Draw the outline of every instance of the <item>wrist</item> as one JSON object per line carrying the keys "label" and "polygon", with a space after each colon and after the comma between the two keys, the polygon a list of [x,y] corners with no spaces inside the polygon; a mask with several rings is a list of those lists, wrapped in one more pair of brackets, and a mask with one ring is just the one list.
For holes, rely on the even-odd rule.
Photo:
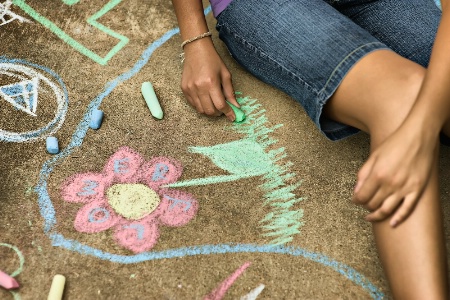
{"label": "wrist", "polygon": [[182,64],[184,62],[186,57],[186,53],[193,52],[200,52],[205,48],[210,48],[214,49],[214,48],[211,37],[212,33],[208,31],[202,34],[193,37],[184,41],[181,45],[182,51],[180,55],[181,61]]}
{"label": "wrist", "polygon": [[423,139],[428,142],[436,141],[439,137],[439,135],[443,125],[438,119],[430,117],[425,114],[417,114],[411,113],[405,121],[402,127],[407,127],[406,131],[412,133],[417,133],[419,137]]}

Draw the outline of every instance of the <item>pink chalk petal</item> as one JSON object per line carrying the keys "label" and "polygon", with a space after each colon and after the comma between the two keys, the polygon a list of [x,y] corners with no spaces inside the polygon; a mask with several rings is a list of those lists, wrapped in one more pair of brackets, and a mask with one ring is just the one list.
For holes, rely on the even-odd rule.
{"label": "pink chalk petal", "polygon": [[105,188],[105,184],[108,184],[108,180],[101,174],[89,172],[89,173],[76,174],[68,178],[64,182],[61,187],[61,193],[62,197],[65,201],[72,202],[86,203],[94,201],[99,201],[104,198]]}
{"label": "pink chalk petal", "polygon": [[140,222],[125,222],[127,223],[122,223],[116,226],[115,234],[115,238],[118,243],[128,249],[135,253],[139,253],[144,252],[149,250],[155,246],[159,237],[159,231],[158,226],[155,221],[150,223]]}
{"label": "pink chalk petal", "polygon": [[141,167],[141,176],[144,182],[153,189],[157,189],[158,187],[162,185],[176,182],[181,175],[183,169],[181,164],[177,161],[171,158],[163,157],[155,157]]}
{"label": "pink chalk petal", "polygon": [[144,161],[140,154],[128,147],[121,147],[111,156],[105,166],[104,171],[105,175],[114,183],[135,183],[139,181],[138,172],[140,167]]}
{"label": "pink chalk petal", "polygon": [[17,281],[12,277],[5,273],[1,271],[0,272],[0,286],[6,289],[14,289],[19,288],[19,285]]}
{"label": "pink chalk petal", "polygon": [[198,210],[198,203],[191,194],[182,191],[176,190],[164,190],[162,194],[162,200],[160,206],[163,212],[159,219],[162,224],[175,227],[182,226],[188,223],[196,214]]}
{"label": "pink chalk petal", "polygon": [[99,201],[95,201],[84,206],[79,210],[75,219],[74,226],[76,230],[80,232],[93,233],[100,232],[108,229],[117,224],[121,219],[105,202]]}

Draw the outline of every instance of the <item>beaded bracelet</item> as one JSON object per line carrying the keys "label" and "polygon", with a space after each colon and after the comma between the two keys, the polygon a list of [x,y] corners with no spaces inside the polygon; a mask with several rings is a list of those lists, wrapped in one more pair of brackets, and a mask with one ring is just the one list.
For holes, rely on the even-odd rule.
{"label": "beaded bracelet", "polygon": [[183,64],[184,60],[184,46],[187,44],[203,38],[211,36],[213,34],[209,31],[194,37],[190,39],[183,41],[181,45],[181,48],[183,52],[180,55],[181,61]]}

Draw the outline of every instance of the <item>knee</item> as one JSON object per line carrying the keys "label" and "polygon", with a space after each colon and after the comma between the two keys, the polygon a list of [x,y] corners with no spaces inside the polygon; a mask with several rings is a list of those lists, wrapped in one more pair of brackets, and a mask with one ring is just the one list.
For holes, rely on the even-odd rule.
{"label": "knee", "polygon": [[[389,135],[396,130],[405,119],[409,113],[416,100],[421,88],[425,75],[426,70],[419,65],[414,65],[399,71],[397,80],[394,81],[394,86],[391,87],[394,91],[390,94],[392,98],[388,100],[389,105],[378,106],[384,110],[379,112],[378,113],[379,117],[375,127],[381,130],[384,134]],[[380,128],[380,124],[382,124],[382,128]]]}

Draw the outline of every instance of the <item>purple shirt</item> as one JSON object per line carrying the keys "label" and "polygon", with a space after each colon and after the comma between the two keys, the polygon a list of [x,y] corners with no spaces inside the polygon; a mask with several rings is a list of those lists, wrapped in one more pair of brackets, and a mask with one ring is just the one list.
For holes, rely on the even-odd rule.
{"label": "purple shirt", "polygon": [[211,5],[214,17],[216,17],[233,1],[231,0],[210,0]]}

